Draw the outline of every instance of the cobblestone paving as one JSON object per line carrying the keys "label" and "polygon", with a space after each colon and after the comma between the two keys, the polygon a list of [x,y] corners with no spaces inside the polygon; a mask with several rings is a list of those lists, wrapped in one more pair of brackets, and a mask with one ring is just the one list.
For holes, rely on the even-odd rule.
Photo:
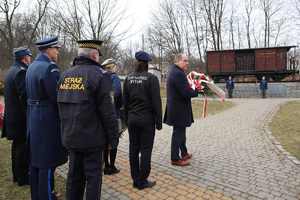
{"label": "cobblestone paving", "polygon": [[[132,183],[130,178],[127,157],[128,159],[128,138],[126,134],[122,139],[121,138],[117,164],[121,167],[122,171],[119,175],[110,177],[104,177],[103,190],[102,188],[103,199],[214,199],[236,199],[240,200],[247,199],[293,200],[300,199],[300,166],[292,162],[271,143],[264,130],[264,122],[271,116],[281,103],[284,103],[288,99],[234,99],[236,106],[222,113],[202,119],[196,121],[187,132],[187,145],[189,150],[193,155],[191,165],[186,167],[175,167],[170,165],[170,153],[171,127],[164,126],[162,131],[157,132],[154,147],[152,161],[152,170],[150,179],[155,179],[158,183],[152,190],[148,189],[144,191],[138,191],[132,188]],[[63,170],[65,175],[66,170]]]}

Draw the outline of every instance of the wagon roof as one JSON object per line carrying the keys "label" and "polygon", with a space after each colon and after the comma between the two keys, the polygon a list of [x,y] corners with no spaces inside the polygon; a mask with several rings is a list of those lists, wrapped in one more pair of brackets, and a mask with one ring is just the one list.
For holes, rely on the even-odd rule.
{"label": "wagon roof", "polygon": [[294,48],[298,46],[276,46],[278,47],[273,47],[257,48],[253,48],[237,49],[233,49],[217,50],[213,50],[207,51],[207,53],[214,52],[219,52],[234,51],[242,51],[257,50],[272,49],[287,49],[288,52],[291,48]]}

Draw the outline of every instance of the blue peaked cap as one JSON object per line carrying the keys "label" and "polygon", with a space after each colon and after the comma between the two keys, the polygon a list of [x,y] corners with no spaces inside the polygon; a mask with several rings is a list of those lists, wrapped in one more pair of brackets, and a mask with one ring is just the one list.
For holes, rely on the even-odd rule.
{"label": "blue peaked cap", "polygon": [[32,56],[32,54],[30,50],[28,48],[24,47],[17,47],[19,48],[15,48],[13,49],[13,53],[15,57],[16,58],[20,58],[27,55],[30,56]]}
{"label": "blue peaked cap", "polygon": [[60,46],[58,42],[58,38],[57,36],[55,37],[45,38],[39,41],[38,41],[35,43],[39,50],[43,49],[50,48],[54,47],[59,48],[61,47],[61,44]]}
{"label": "blue peaked cap", "polygon": [[135,57],[136,59],[141,61],[148,62],[152,60],[151,56],[147,53],[143,51],[139,51],[135,53]]}

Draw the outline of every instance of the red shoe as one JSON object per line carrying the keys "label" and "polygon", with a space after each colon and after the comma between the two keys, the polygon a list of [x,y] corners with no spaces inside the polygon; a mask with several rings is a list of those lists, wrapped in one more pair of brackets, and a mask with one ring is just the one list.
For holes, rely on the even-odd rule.
{"label": "red shoe", "polygon": [[182,157],[182,160],[188,160],[192,158],[192,154],[187,153],[187,154]]}
{"label": "red shoe", "polygon": [[177,166],[186,166],[190,164],[188,160],[178,159],[180,160],[172,161],[171,160],[171,164]]}

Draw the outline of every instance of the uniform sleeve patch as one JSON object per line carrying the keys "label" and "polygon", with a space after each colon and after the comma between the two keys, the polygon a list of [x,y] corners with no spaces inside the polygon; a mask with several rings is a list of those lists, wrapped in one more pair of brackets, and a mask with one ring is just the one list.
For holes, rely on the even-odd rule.
{"label": "uniform sleeve patch", "polygon": [[66,79],[65,77],[59,87],[60,90],[69,90],[80,91],[85,89],[85,84],[84,86],[83,78],[81,77],[66,77]]}

